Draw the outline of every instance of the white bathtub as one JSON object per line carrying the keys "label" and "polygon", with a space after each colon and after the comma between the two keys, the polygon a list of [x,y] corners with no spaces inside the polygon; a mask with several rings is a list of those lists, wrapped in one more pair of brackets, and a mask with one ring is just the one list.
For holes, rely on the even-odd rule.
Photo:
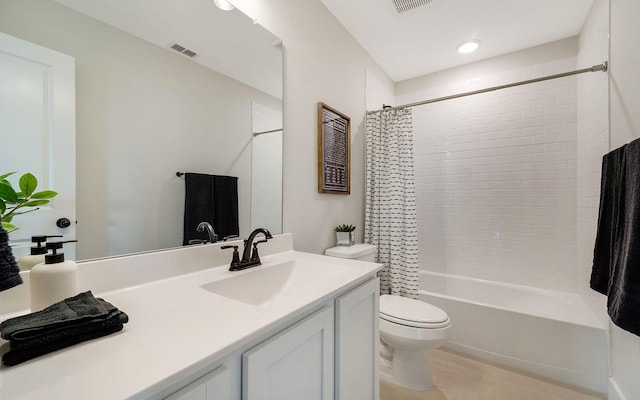
{"label": "white bathtub", "polygon": [[540,289],[431,272],[421,271],[420,282],[420,300],[436,305],[447,312],[452,322],[452,338],[445,347],[483,359],[501,364],[537,375],[603,393],[607,391],[608,370],[607,351],[607,320],[604,316],[595,314],[580,295],[570,293]]}

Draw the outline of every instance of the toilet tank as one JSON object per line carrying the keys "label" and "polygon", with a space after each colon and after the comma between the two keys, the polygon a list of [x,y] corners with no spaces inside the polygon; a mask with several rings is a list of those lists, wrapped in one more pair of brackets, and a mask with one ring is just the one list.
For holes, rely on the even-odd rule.
{"label": "toilet tank", "polygon": [[325,251],[325,255],[335,257],[341,258],[354,259],[363,261],[376,262],[376,246],[369,244],[357,244],[350,246],[338,246],[330,248]]}

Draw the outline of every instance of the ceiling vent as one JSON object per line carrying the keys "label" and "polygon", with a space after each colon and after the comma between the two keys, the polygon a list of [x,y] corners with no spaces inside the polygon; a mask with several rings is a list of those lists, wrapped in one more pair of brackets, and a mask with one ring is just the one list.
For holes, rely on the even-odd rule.
{"label": "ceiling vent", "polygon": [[193,57],[197,55],[197,53],[196,53],[191,50],[187,49],[181,45],[175,44],[170,47],[170,48],[185,55],[189,57]]}
{"label": "ceiling vent", "polygon": [[392,0],[395,8],[398,14],[401,14],[412,10],[422,6],[431,4],[438,0]]}

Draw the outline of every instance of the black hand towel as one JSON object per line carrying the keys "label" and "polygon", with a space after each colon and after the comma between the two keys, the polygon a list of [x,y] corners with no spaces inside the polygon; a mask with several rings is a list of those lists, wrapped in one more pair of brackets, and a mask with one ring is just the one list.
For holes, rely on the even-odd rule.
{"label": "black hand towel", "polygon": [[19,349],[14,349],[13,343],[10,344],[10,351],[2,355],[2,359],[3,363],[8,366],[13,366],[42,355],[86,341],[108,335],[123,330],[123,323],[117,318],[113,318],[100,323],[101,326],[89,331],[79,333],[75,335],[67,336],[58,340],[49,342],[44,342],[41,344]]}
{"label": "black hand towel", "polygon": [[0,226],[0,292],[11,288],[23,283],[22,279],[19,274],[20,271],[8,242],[9,242],[8,233]]}
{"label": "black hand towel", "polygon": [[61,329],[49,330],[37,336],[26,339],[14,340],[10,341],[11,345],[10,347],[11,351],[23,350],[37,348],[41,348],[55,345],[59,342],[65,342],[76,336],[81,336],[86,335],[91,338],[91,333],[95,331],[102,331],[117,325],[122,329],[122,325],[128,322],[128,316],[111,304],[101,299],[97,299],[108,310],[108,315],[85,320],[82,324],[77,323],[71,324]]}
{"label": "black hand towel", "polygon": [[0,337],[9,341],[32,339],[53,332],[75,326],[80,326],[88,321],[94,320],[98,318],[106,318],[109,313],[105,305],[96,299],[90,291],[82,293],[59,302],[39,311],[25,315],[9,319],[0,323]]}
{"label": "black hand towel", "polygon": [[214,229],[220,238],[231,236],[239,236],[238,200],[238,178],[227,176],[214,176]]}
{"label": "black hand towel", "polygon": [[614,234],[614,246],[607,304],[608,312],[613,322],[621,328],[640,336],[640,139],[626,145],[624,151],[622,190],[620,219],[616,225],[619,227]]}
{"label": "black hand towel", "polygon": [[183,245],[188,245],[190,240],[197,239],[208,240],[207,232],[198,232],[196,229],[200,222],[207,222],[214,226],[214,176],[205,174],[189,173],[185,173],[185,203],[184,216],[183,239]]}
{"label": "black hand towel", "polygon": [[211,224],[216,234],[221,238],[232,235],[239,236],[238,200],[237,177],[224,176],[190,173],[185,173],[185,203],[183,237],[183,245],[188,245],[191,239],[209,240],[206,232],[198,232],[196,228],[200,222],[207,222]]}
{"label": "black hand towel", "polygon": [[107,335],[122,330],[124,324],[128,322],[128,316],[106,301],[94,298],[91,292],[84,292],[37,312],[13,318],[0,323],[0,333],[3,338],[9,340],[9,351],[1,356],[4,364],[10,366],[18,364],[38,356],[85,341]]}
{"label": "black hand towel", "polygon": [[607,296],[615,244],[615,234],[618,230],[624,199],[622,195],[624,168],[624,146],[603,156],[602,163],[600,201],[592,270],[590,284],[591,288]]}

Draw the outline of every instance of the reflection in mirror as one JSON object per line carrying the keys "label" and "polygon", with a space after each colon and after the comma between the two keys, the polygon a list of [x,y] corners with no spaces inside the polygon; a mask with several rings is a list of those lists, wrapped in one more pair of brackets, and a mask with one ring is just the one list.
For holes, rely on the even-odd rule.
{"label": "reflection in mirror", "polygon": [[282,125],[282,109],[275,109],[257,102],[253,102],[252,113],[252,164],[251,211],[251,230],[263,227],[267,228],[270,232],[282,232]]}
{"label": "reflection in mirror", "polygon": [[[0,31],[75,58],[76,172],[77,259],[81,260],[181,246],[184,204],[184,179],[176,176],[177,171],[236,176],[238,180],[240,235],[245,237],[253,226],[266,226],[274,233],[281,232],[282,204],[281,191],[282,133],[253,136],[253,132],[282,128],[282,54],[278,39],[237,10],[222,12],[209,0],[178,2],[167,0],[1,0],[0,5]],[[48,232],[31,232],[21,229],[13,233],[12,240],[28,239],[31,235],[65,233],[54,225]],[[0,134],[4,151],[20,152],[19,148],[11,148],[11,136],[0,119]],[[175,43],[196,53],[193,58],[170,48]],[[2,160],[0,171],[14,170]]]}

